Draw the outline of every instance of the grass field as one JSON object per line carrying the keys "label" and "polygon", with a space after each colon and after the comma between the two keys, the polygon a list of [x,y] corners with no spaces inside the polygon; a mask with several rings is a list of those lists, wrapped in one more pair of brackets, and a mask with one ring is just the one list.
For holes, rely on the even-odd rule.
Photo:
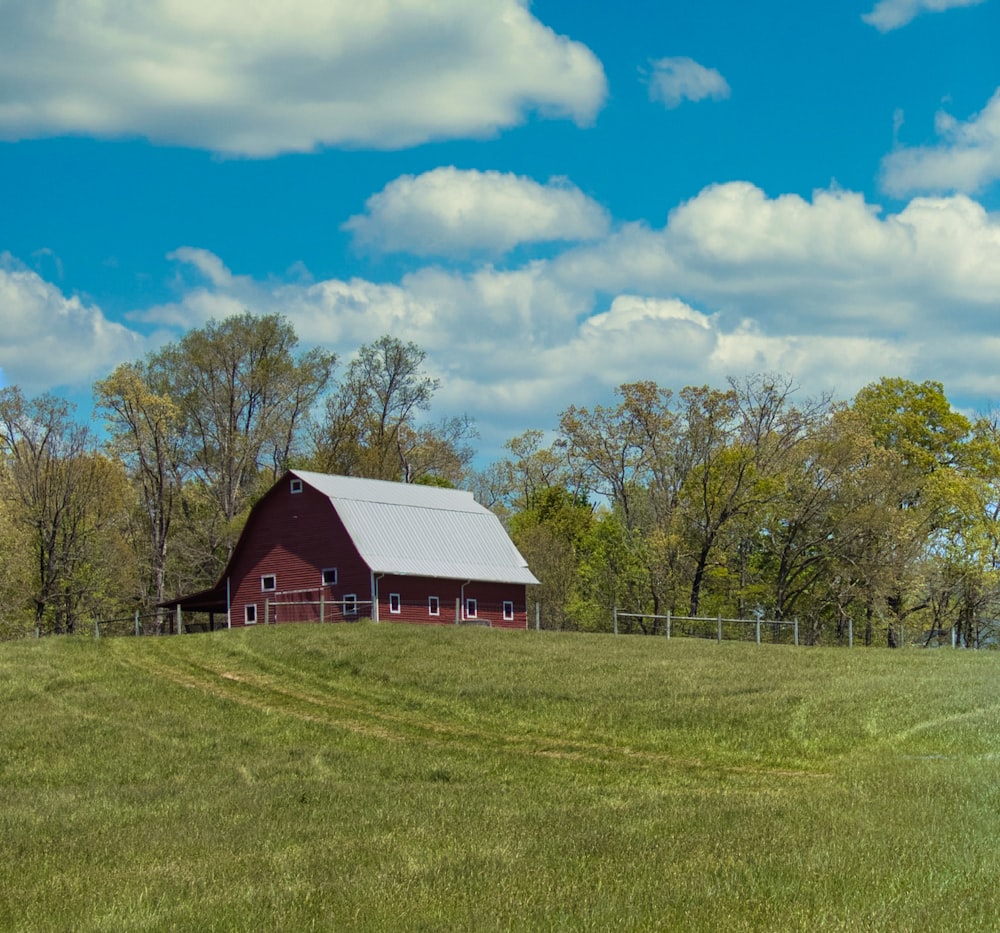
{"label": "grass field", "polygon": [[51,639],[0,646],[0,930],[810,930],[996,930],[1000,915],[1000,653],[815,649],[679,640],[363,624],[274,628],[157,639]]}

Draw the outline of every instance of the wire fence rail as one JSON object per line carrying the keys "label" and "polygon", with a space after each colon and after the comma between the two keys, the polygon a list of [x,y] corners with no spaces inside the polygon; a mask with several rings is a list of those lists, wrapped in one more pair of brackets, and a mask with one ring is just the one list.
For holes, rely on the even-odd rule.
{"label": "wire fence rail", "polygon": [[798,620],[766,620],[762,618],[747,619],[703,616],[681,616],[670,613],[658,614],[626,612],[615,608],[613,614],[613,631],[614,635],[629,634],[662,635],[669,639],[673,637],[696,637],[713,639],[720,642],[730,640],[777,644],[800,644],[800,632]]}
{"label": "wire fence rail", "polygon": [[[616,636],[637,634],[650,636],[681,637],[697,637],[723,641],[738,641],[789,645],[811,644],[812,633],[803,632],[798,619],[784,620],[766,619],[762,616],[749,619],[725,617],[721,615],[700,617],[675,615],[670,612],[662,614],[627,612],[616,607],[613,611],[613,632]],[[906,638],[907,632],[901,629],[898,633],[898,646],[928,647],[977,648],[992,646],[995,640],[992,627],[982,628],[971,641],[961,636],[958,627],[928,630],[921,627],[913,627],[909,642]],[[854,635],[853,622],[848,618],[840,644],[854,648]]]}

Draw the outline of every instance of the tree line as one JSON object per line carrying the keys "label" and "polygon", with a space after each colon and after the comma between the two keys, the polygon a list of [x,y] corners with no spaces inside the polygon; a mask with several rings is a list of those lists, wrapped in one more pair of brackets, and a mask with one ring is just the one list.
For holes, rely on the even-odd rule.
{"label": "tree line", "polygon": [[121,617],[214,584],[229,557],[251,507],[287,467],[400,481],[464,486],[501,516],[542,585],[532,590],[546,627],[606,631],[614,609],[650,614],[797,617],[808,641],[843,642],[849,625],[866,644],[898,645],[905,629],[934,638],[955,628],[966,645],[986,643],[1000,603],[1000,419],[993,413],[971,419],[952,408],[941,384],[883,377],[845,403],[825,396],[805,400],[791,379],[763,373],[730,380],[726,387],[690,386],[675,392],[649,380],[623,384],[611,406],[569,407],[545,430],[535,427],[506,442],[505,455],[484,469],[473,468],[476,428],[468,417],[433,420],[429,411],[439,384],[424,371],[425,352],[388,335],[360,348],[344,367],[330,352],[301,349],[292,325],[282,316],[243,314],[207,324],[137,361],[122,364],[94,386],[96,427],[77,421],[72,405],[50,394],[28,399],[16,386],[0,390],[0,635],[73,631],[88,620]]}

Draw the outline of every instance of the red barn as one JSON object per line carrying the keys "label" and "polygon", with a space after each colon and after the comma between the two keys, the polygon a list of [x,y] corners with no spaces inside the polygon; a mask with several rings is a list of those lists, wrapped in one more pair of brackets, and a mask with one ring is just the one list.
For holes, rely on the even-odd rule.
{"label": "red barn", "polygon": [[365,616],[377,621],[440,623],[468,622],[502,627],[527,628],[526,586],[538,583],[496,516],[465,491],[289,470],[253,508],[223,576],[212,589],[164,603],[187,611],[208,613],[234,626],[278,622],[355,620]]}

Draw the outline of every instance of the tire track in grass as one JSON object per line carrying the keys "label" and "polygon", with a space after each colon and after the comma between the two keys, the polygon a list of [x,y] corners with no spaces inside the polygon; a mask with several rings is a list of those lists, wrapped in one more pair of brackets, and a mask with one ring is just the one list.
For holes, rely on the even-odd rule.
{"label": "tire track in grass", "polygon": [[349,698],[330,683],[323,692],[311,692],[290,686],[285,679],[278,679],[265,673],[234,669],[231,663],[221,669],[198,661],[172,658],[173,663],[147,656],[121,659],[123,663],[150,676],[220,699],[234,702],[262,712],[284,714],[300,720],[341,729],[359,735],[397,743],[418,738],[444,749],[484,747],[546,759],[577,761],[595,764],[669,765],[678,768],[793,778],[829,778],[828,772],[797,769],[715,764],[700,758],[679,756],[611,744],[534,733],[523,735],[467,726],[410,713],[377,709],[374,697]]}

